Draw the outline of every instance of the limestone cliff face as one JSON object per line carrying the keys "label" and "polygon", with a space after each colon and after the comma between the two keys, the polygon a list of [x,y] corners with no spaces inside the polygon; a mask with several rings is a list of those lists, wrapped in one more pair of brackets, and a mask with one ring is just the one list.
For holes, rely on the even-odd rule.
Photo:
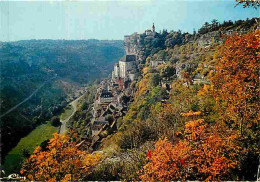
{"label": "limestone cliff face", "polygon": [[237,30],[232,29],[232,30],[215,31],[209,32],[205,34],[201,35],[197,35],[198,38],[197,39],[198,45],[201,47],[206,47],[212,45],[214,43],[223,43],[225,39],[226,36],[231,35],[236,32],[236,33],[241,34],[243,34],[249,32],[245,29],[241,29]]}
{"label": "limestone cliff face", "polygon": [[197,43],[198,41],[198,46],[201,47],[206,47],[212,45],[214,43],[218,42],[222,43],[223,42],[222,35],[220,31],[213,31],[215,32],[210,32],[202,35],[198,38]]}
{"label": "limestone cliff face", "polygon": [[143,57],[143,53],[141,43],[141,35],[136,33],[136,32],[131,35],[128,35],[124,36],[124,44],[125,54],[128,55],[136,55],[136,61],[139,62],[141,61]]}
{"label": "limestone cliff face", "polygon": [[126,55],[136,55],[138,53],[140,44],[139,45],[140,41],[140,35],[135,32],[136,33],[131,34],[133,35],[128,35],[124,36],[124,47]]}

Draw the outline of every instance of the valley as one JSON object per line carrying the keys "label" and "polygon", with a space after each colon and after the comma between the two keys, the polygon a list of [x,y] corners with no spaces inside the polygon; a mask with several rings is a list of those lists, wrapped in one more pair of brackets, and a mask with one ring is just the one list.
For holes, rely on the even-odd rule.
{"label": "valley", "polygon": [[[85,86],[109,74],[110,67],[112,67],[114,61],[123,55],[122,41],[100,41],[96,40],[80,41],[48,40],[27,40],[29,41],[7,42],[1,42],[0,46],[1,68],[1,86],[0,90],[1,116],[1,163],[3,164],[5,155],[17,144],[19,140],[29,134],[33,129],[49,120],[54,116],[59,115],[68,104],[84,92]],[[106,56],[107,51],[112,53]]]}
{"label": "valley", "polygon": [[[12,41],[0,42],[0,115],[1,153],[0,180],[17,181],[240,181],[256,181],[260,179],[259,122],[259,78],[260,18],[256,16],[256,10],[260,6],[259,2],[235,0],[234,8],[231,1],[154,1],[136,2],[128,1],[88,2],[37,2],[33,3],[17,2],[6,2],[2,8],[5,21],[2,25],[9,24],[4,36],[0,33],[3,40],[18,40]],[[13,30],[20,23],[26,24],[19,32]],[[41,39],[22,40],[17,37],[28,37]],[[12,10],[28,10],[20,12],[14,15]],[[96,36],[105,40],[91,39]],[[27,16],[30,11],[35,17]]]}

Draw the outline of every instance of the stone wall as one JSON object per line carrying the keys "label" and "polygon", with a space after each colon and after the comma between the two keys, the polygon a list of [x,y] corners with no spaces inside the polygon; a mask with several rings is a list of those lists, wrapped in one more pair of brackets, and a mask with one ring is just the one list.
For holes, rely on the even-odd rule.
{"label": "stone wall", "polygon": [[131,35],[124,36],[124,47],[126,55],[137,55],[138,51],[138,47],[140,40],[140,35],[136,33],[135,33]]}

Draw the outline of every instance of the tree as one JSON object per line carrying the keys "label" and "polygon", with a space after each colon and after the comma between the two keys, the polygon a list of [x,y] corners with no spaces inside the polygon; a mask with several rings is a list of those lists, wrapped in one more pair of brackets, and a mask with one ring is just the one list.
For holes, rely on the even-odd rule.
{"label": "tree", "polygon": [[193,35],[196,35],[196,31],[194,27],[193,30]]}
{"label": "tree", "polygon": [[210,24],[207,22],[205,22],[203,26],[198,30],[198,33],[203,34],[207,33],[208,32],[210,28]]}
{"label": "tree", "polygon": [[216,30],[217,27],[218,29],[219,23],[216,19],[213,19],[211,23],[213,24],[211,26],[213,30]]}
{"label": "tree", "polygon": [[155,73],[151,74],[149,81],[149,85],[152,87],[155,87],[160,83],[161,79],[159,74],[158,73]]}
{"label": "tree", "polygon": [[182,74],[183,80],[186,84],[187,82],[188,87],[189,86],[192,84],[192,80],[190,75],[189,72],[183,71]]}
{"label": "tree", "polygon": [[140,176],[141,180],[148,181],[161,181],[182,180],[180,181],[189,180],[209,180],[213,181],[228,180],[232,179],[231,170],[235,168],[239,163],[237,159],[239,148],[233,141],[237,138],[237,134],[230,130],[226,136],[227,130],[223,133],[217,125],[211,127],[201,119],[199,119],[186,123],[184,135],[184,139],[173,145],[166,139],[157,141],[155,145],[155,149],[151,151],[148,151],[147,156],[148,162],[143,169],[143,175]]}
{"label": "tree", "polygon": [[260,31],[258,31],[244,35],[234,35],[228,38],[224,44],[219,50],[218,54],[221,56],[217,60],[215,71],[215,75],[211,79],[213,86],[213,94],[220,108],[221,114],[224,116],[225,120],[228,120],[230,124],[234,123],[234,126],[240,126],[241,135],[243,135],[245,128],[248,128],[258,124],[259,110],[259,90],[258,86],[259,82],[259,55],[256,50],[259,50],[259,43]]}
{"label": "tree", "polygon": [[238,4],[242,4],[244,8],[252,6],[250,7],[252,7],[256,9],[260,6],[260,2],[257,0],[254,1],[250,0],[236,0],[237,2],[236,7]]}
{"label": "tree", "polygon": [[171,48],[175,46],[175,45],[179,45],[179,44],[183,43],[183,35],[180,30],[177,32],[172,32],[167,35],[165,42],[166,47],[171,47]]}
{"label": "tree", "polygon": [[169,78],[176,74],[176,69],[171,66],[167,65],[163,67],[160,71],[160,76],[162,77]]}
{"label": "tree", "polygon": [[78,137],[75,135],[71,138],[68,136],[62,135],[55,133],[53,138],[49,142],[46,151],[42,151],[41,147],[37,147],[33,153],[28,160],[26,160],[22,167],[21,172],[22,175],[26,176],[26,178],[32,181],[68,181],[81,180],[85,179],[90,172],[93,167],[98,163],[101,157],[100,154],[89,154],[85,151],[79,150],[78,146],[75,140]]}
{"label": "tree", "polygon": [[51,118],[51,125],[56,127],[61,125],[60,118],[56,116],[55,116]]}

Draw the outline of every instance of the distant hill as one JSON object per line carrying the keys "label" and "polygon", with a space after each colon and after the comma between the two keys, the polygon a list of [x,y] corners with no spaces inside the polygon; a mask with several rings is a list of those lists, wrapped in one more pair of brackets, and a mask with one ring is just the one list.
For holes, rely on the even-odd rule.
{"label": "distant hill", "polygon": [[[1,115],[17,104],[21,102],[43,84],[47,79],[49,81],[28,101],[11,113],[1,118],[1,122],[2,146],[2,156],[19,141],[19,139],[30,131],[36,126],[60,111],[67,103],[65,102],[67,95],[71,93],[77,88],[83,84],[89,83],[97,79],[107,76],[111,71],[114,62],[124,55],[123,45],[123,41],[117,40],[113,41],[87,40],[25,40],[14,42],[0,42],[0,60],[1,67],[0,84],[1,86],[0,91]],[[54,77],[56,79],[50,80]]]}

